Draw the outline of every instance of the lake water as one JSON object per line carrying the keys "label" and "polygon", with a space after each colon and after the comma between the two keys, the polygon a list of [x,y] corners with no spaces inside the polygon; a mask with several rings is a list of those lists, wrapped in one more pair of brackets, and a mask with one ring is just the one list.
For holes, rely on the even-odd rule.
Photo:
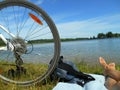
{"label": "lake water", "polygon": [[[63,55],[65,60],[71,60],[76,62],[85,61],[89,63],[98,63],[98,59],[101,55],[103,57],[108,61],[119,63],[120,63],[120,38],[116,38],[112,39],[107,39],[91,40],[75,41],[66,42],[62,42],[61,45],[61,55]],[[46,62],[51,59],[54,51],[53,48],[54,45],[50,43],[46,43],[48,44],[36,44],[34,47],[34,51],[32,53],[25,56],[23,56],[23,59],[27,61],[30,60],[28,61],[36,62],[42,60],[40,61]],[[8,55],[6,55],[6,52],[4,52],[0,54],[0,57],[7,57],[8,59]],[[12,58],[13,55],[12,54],[10,55],[9,53],[9,58]]]}
{"label": "lake water", "polygon": [[112,39],[107,39],[91,40],[77,41],[67,42],[63,42],[61,45],[62,49],[61,50],[61,56],[62,54],[65,58],[65,59],[77,61],[81,61],[81,60],[91,63],[98,63],[98,59],[100,56],[104,57],[107,61],[111,61],[113,62],[120,63],[120,38],[116,38]]}

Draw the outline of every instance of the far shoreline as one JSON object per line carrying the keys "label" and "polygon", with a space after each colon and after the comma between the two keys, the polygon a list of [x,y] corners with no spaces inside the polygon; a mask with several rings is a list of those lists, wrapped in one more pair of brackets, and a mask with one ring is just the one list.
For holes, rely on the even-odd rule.
{"label": "far shoreline", "polygon": [[[114,37],[110,38],[62,38],[61,37],[60,42],[66,42],[75,41],[79,41],[92,40],[98,40],[111,39],[120,39],[120,37]],[[28,44],[32,44],[30,43],[35,44],[42,44],[51,43],[55,41],[52,39],[40,39],[38,40],[34,40],[28,41]],[[0,47],[3,46],[5,46],[4,42],[0,42]]]}

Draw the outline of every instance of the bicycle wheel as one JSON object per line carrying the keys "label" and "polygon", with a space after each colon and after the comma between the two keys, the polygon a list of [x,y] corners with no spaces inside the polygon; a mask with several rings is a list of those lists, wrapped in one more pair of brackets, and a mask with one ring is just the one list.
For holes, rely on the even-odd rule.
{"label": "bicycle wheel", "polygon": [[[58,32],[56,27],[54,23],[50,17],[41,8],[37,6],[32,3],[25,0],[8,0],[0,2],[0,26],[1,24],[0,33],[6,38],[7,42],[7,50],[0,50],[0,78],[5,82],[20,85],[29,85],[40,82],[48,76],[54,69],[59,59],[60,51],[60,41]],[[9,49],[10,48],[9,43],[14,47],[13,50]],[[0,44],[0,47],[4,47],[4,44]],[[7,31],[4,30],[6,29]],[[48,64],[51,63],[50,65]]]}

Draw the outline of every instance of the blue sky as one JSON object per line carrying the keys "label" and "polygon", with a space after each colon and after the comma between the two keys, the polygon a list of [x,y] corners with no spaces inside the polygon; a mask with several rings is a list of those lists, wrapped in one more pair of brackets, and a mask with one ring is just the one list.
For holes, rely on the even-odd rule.
{"label": "blue sky", "polygon": [[113,32],[114,33],[120,33],[120,0],[31,0],[29,1],[33,2],[43,8],[53,20],[55,23],[57,27],[61,38],[67,38],[86,37],[97,36],[98,33],[105,33],[109,31]]}

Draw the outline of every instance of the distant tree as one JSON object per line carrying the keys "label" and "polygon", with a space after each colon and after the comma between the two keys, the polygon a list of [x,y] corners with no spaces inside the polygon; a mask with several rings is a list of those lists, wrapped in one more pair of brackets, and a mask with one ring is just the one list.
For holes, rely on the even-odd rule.
{"label": "distant tree", "polygon": [[97,36],[97,38],[102,39],[102,38],[106,38],[106,35],[103,33],[99,33]]}
{"label": "distant tree", "polygon": [[92,39],[92,37],[88,38],[91,39]]}
{"label": "distant tree", "polygon": [[120,34],[116,33],[112,36],[115,37],[120,37]]}
{"label": "distant tree", "polygon": [[102,33],[99,33],[97,36],[98,39],[109,38],[114,38],[112,37],[116,38],[119,38],[120,37],[120,33],[116,33],[108,32],[106,34]]}
{"label": "distant tree", "polygon": [[95,35],[94,37],[93,35],[93,39],[96,39]]}
{"label": "distant tree", "polygon": [[108,38],[112,38],[114,36],[112,32],[108,32],[107,34],[106,32],[106,37]]}

